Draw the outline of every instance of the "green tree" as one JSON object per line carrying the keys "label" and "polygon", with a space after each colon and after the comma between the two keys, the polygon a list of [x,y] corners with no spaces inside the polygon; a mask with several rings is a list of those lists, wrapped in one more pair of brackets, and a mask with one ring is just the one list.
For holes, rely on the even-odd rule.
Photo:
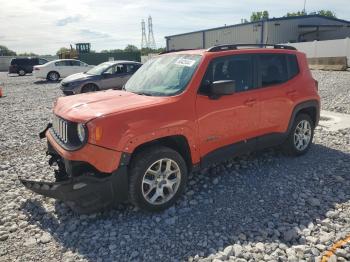
{"label": "green tree", "polygon": [[62,53],[68,52],[71,50],[65,47],[61,47],[56,53],[56,55],[58,55]]}
{"label": "green tree", "polygon": [[333,12],[329,10],[320,10],[316,13],[319,15],[325,16],[327,17],[336,18],[336,14]]}
{"label": "green tree", "polygon": [[140,50],[135,46],[130,44],[126,46],[124,50],[124,51],[129,52],[135,52]]}
{"label": "green tree", "polygon": [[254,12],[252,13],[250,19],[251,22],[257,22],[255,21],[265,20],[269,18],[269,14],[268,11],[264,10],[266,11],[262,11]]}
{"label": "green tree", "polygon": [[16,56],[16,52],[13,51],[9,49],[5,46],[0,45],[0,56]]}
{"label": "green tree", "polygon": [[19,53],[18,56],[22,56],[33,57],[38,56],[38,55],[32,52],[27,52],[29,53],[25,52],[23,53]]}
{"label": "green tree", "polygon": [[300,16],[308,15],[312,15],[317,14],[322,16],[336,18],[336,14],[333,12],[329,10],[320,10],[316,12],[314,12],[308,13],[308,14],[303,11],[300,11],[289,13],[286,14],[285,17]]}
{"label": "green tree", "polygon": [[142,55],[155,54],[163,52],[167,51],[166,50],[166,48],[162,47],[157,49],[143,48],[141,50],[141,55]]}
{"label": "green tree", "polygon": [[111,49],[109,50],[102,50],[101,53],[113,53],[124,52],[124,50],[120,49]]}
{"label": "green tree", "polygon": [[303,11],[299,11],[290,13],[289,12],[284,16],[286,17],[290,17],[299,16],[308,15]]}

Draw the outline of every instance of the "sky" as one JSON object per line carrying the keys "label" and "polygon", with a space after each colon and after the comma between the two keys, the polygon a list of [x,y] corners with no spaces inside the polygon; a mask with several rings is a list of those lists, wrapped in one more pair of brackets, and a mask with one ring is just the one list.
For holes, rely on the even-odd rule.
{"label": "sky", "polygon": [[[279,17],[284,15],[288,12],[303,10],[304,0],[283,1],[279,0],[267,0],[263,1],[253,0],[236,1],[230,0],[213,1],[209,0],[91,0],[0,0],[0,45],[4,45],[18,53],[23,52],[33,52],[39,54],[55,54],[60,47],[67,47],[78,42],[90,42],[93,50],[100,51],[106,49],[124,48],[128,43],[140,47],[141,43],[141,20],[151,15],[153,19],[153,29],[157,47],[165,47],[165,36],[233,24],[239,23],[243,17],[249,20],[252,11],[268,10],[271,17]],[[322,9],[332,10],[341,19],[350,20],[350,7],[349,0],[306,0],[306,11],[310,12]]]}

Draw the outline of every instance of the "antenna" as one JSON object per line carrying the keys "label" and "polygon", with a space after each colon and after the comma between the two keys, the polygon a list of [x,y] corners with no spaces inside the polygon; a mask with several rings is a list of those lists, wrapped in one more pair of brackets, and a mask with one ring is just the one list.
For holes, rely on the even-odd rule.
{"label": "antenna", "polygon": [[148,48],[152,49],[156,49],[156,47],[153,31],[153,27],[152,18],[150,15],[148,18]]}
{"label": "antenna", "polygon": [[145,22],[143,19],[141,22],[142,34],[141,49],[147,48],[148,46],[148,42],[146,36],[146,31]]}

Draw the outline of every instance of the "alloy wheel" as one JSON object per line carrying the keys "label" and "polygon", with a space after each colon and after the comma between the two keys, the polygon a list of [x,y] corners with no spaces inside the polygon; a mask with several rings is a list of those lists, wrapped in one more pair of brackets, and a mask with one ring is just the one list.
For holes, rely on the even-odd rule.
{"label": "alloy wheel", "polygon": [[308,146],[311,140],[312,132],[312,130],[310,122],[306,120],[303,120],[299,122],[295,129],[294,136],[294,145],[297,150],[301,151],[305,150]]}
{"label": "alloy wheel", "polygon": [[179,188],[181,180],[181,172],[178,164],[174,161],[168,158],[164,158],[156,161],[147,169],[143,177],[141,186],[144,199],[149,203],[153,205],[160,205],[165,203],[172,199],[175,195]]}

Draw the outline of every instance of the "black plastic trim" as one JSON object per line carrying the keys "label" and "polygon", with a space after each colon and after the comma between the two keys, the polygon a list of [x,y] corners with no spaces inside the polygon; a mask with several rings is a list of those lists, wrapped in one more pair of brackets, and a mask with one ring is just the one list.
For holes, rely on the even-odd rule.
{"label": "black plastic trim", "polygon": [[287,132],[288,133],[290,132],[294,122],[294,120],[296,116],[301,110],[309,108],[314,108],[316,111],[316,120],[314,124],[315,128],[317,126],[320,118],[320,106],[318,101],[316,100],[308,100],[310,101],[306,101],[299,104],[294,107],[290,120]]}

